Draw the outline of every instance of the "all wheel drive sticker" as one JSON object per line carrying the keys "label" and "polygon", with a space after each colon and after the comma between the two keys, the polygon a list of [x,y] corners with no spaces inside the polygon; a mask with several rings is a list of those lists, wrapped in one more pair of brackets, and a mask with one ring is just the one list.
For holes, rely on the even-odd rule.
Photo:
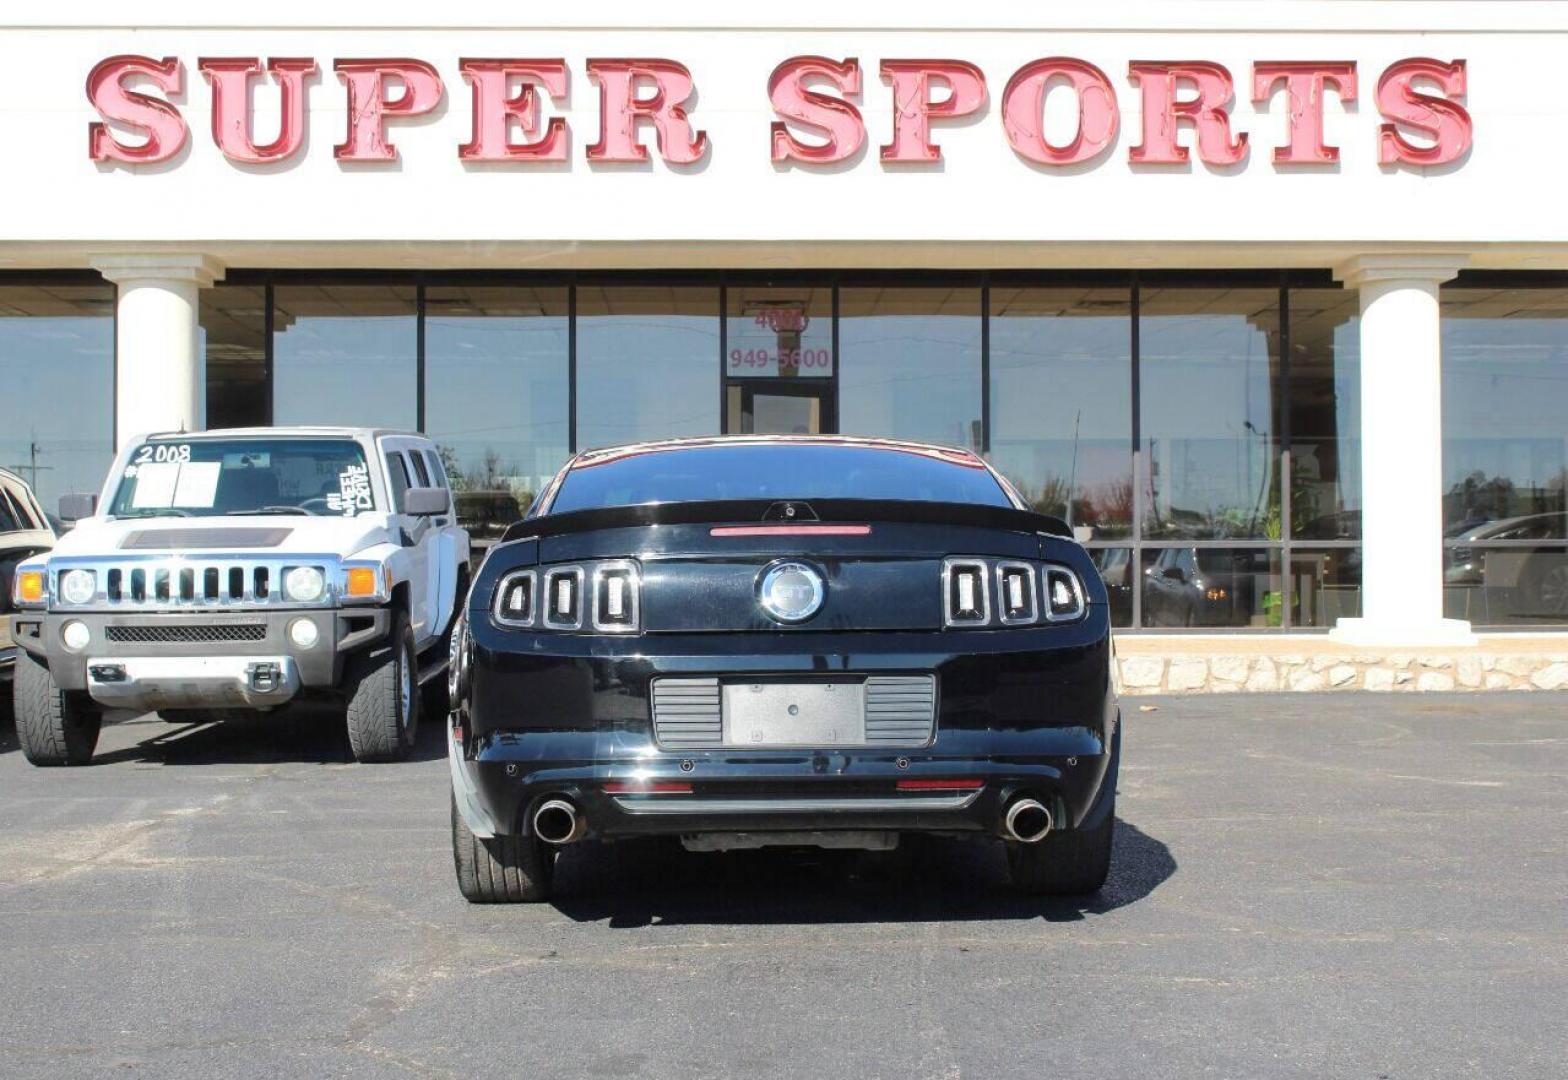
{"label": "all wheel drive sticker", "polygon": [[[1274,134],[1271,159],[1275,168],[1334,166],[1342,150],[1325,142],[1324,113],[1332,97],[1343,110],[1360,100],[1360,74],[1356,61],[1257,60],[1242,91],[1250,93],[1257,133],[1240,130],[1233,116],[1237,77],[1224,65],[1208,61],[1132,61],[1125,75],[1140,123],[1125,153],[1132,166],[1186,165],[1193,154],[1208,166],[1241,166],[1265,123]],[[807,168],[855,162],[872,131],[887,137],[877,156],[884,166],[931,166],[943,161],[934,128],[943,122],[984,116],[991,82],[980,67],[963,60],[882,59],[876,69],[893,96],[888,116],[870,118],[862,111],[864,72],[859,59],[805,55],[786,58],[755,90],[777,117],[746,152],[769,152],[774,164]],[[1115,150],[1122,109],[1117,87],[1104,70],[1087,60],[1057,56],[1035,59],[1009,73],[1000,96],[999,133],[1023,162],[1046,169],[1099,164]],[[563,59],[459,59],[456,74],[468,87],[470,135],[454,152],[464,162],[526,164],[568,161],[570,138],[566,107],[571,71]],[[666,58],[598,58],[585,61],[586,77],[598,89],[598,134],[583,152],[589,164],[647,162],[640,126],[651,128],[656,152],[668,164],[691,165],[718,151],[696,117],[697,79],[686,65]],[[230,161],[252,166],[283,162],[307,150],[308,95],[325,93],[318,63],[312,58],[203,57],[194,64],[211,88],[211,142]],[[172,161],[191,137],[179,105],[190,79],[182,58],[117,55],[99,62],[87,76],[86,96],[103,119],[89,124],[88,154],[95,162],[137,165]],[[1467,62],[1416,57],[1396,61],[1380,70],[1371,96],[1380,119],[1373,143],[1345,151],[1373,155],[1382,167],[1431,166],[1459,162],[1471,147],[1473,123],[1465,106]],[[343,164],[397,161],[390,124],[437,111],[451,82],[427,61],[405,58],[338,58],[331,63],[344,99],[346,122],[332,153]],[[278,135],[263,145],[254,139],[253,98],[259,83],[274,83],[279,115]],[[1076,103],[1076,123],[1047,124],[1046,98],[1060,88]],[[1194,131],[1191,149],[1177,139],[1182,126]]]}
{"label": "all wheel drive sticker", "polygon": [[367,465],[349,465],[339,473],[339,492],[327,496],[328,507],[333,512],[352,517],[360,511],[368,511],[374,508]]}

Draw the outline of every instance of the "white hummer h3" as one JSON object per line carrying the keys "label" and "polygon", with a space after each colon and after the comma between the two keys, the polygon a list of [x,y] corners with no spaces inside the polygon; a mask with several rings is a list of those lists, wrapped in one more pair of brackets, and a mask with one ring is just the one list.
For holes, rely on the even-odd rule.
{"label": "white hummer h3", "polygon": [[344,709],[352,752],[359,761],[399,760],[412,748],[423,703],[444,715],[448,638],[467,590],[469,542],[456,520],[450,487],[436,447],[423,436],[389,431],[321,427],[224,430],[139,437],[117,456],[100,496],[65,496],[61,517],[78,522],[51,551],[18,564],[12,581],[18,661],[13,691],[19,740],[28,759],[38,765],[83,764],[91,758],[103,719],[156,710],[171,720],[207,721],[276,708],[297,699],[326,700]]}

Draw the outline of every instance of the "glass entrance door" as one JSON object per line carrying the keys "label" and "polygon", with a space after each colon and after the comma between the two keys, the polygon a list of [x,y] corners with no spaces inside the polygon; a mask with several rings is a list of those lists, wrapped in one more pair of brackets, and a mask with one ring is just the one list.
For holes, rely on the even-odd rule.
{"label": "glass entrance door", "polygon": [[786,380],[759,380],[742,384],[731,383],[726,389],[725,434],[818,434],[836,431],[831,384],[827,382],[800,383]]}

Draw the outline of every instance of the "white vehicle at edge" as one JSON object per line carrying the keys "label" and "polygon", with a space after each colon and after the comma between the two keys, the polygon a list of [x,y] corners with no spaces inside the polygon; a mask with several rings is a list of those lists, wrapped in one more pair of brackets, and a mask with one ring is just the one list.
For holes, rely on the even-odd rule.
{"label": "white vehicle at edge", "polygon": [[60,516],[78,523],[51,551],[18,564],[12,586],[18,654],[14,693],[19,741],[28,759],[38,765],[81,764],[91,759],[102,721],[156,709],[171,719],[213,720],[247,710],[269,710],[300,698],[341,704],[355,758],[361,761],[400,759],[412,747],[422,709],[421,686],[431,707],[444,714],[449,636],[468,586],[468,534],[456,524],[452,493],[435,445],[421,435],[379,430],[313,427],[237,429],[134,438],[117,457],[100,496],[63,496]]}

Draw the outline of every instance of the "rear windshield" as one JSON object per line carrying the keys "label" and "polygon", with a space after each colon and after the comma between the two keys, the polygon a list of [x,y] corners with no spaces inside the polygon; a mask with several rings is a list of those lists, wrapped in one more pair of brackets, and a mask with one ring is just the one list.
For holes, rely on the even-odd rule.
{"label": "rear windshield", "polygon": [[195,439],[187,441],[159,440],[140,445],[132,452],[108,512],[117,518],[163,516],[212,516],[258,514],[349,516],[376,508],[364,451],[357,442],[347,439]]}
{"label": "rear windshield", "polygon": [[787,444],[749,445],[709,446],[635,453],[570,469],[549,509],[551,513],[658,502],[776,499],[866,499],[949,502],[1004,507],[1013,505],[987,468],[944,460],[915,452],[883,448]]}

